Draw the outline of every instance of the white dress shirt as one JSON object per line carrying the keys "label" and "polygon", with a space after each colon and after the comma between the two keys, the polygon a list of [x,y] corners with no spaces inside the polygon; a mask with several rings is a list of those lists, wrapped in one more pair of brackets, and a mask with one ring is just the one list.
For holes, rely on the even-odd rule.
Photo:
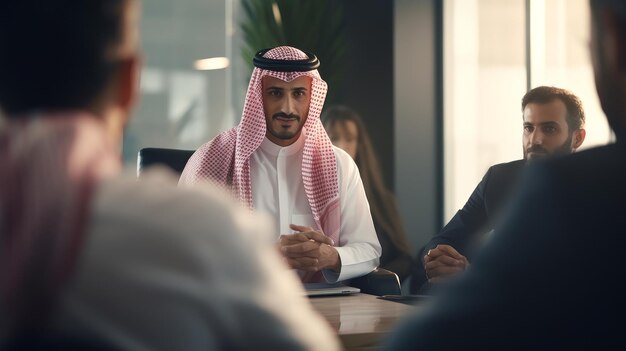
{"label": "white dress shirt", "polygon": [[[289,228],[290,224],[303,225],[319,230],[314,220],[302,180],[302,154],[305,138],[305,131],[303,130],[299,139],[291,145],[284,147],[275,144],[266,138],[250,158],[250,169],[254,211],[271,214],[275,219],[275,235],[295,233]],[[340,195],[341,225],[337,249],[341,262],[341,269],[339,273],[327,269],[322,271],[325,278],[329,283],[365,275],[378,267],[381,252],[381,247],[374,228],[369,206],[357,166],[349,155],[341,149],[333,147],[337,160]]]}

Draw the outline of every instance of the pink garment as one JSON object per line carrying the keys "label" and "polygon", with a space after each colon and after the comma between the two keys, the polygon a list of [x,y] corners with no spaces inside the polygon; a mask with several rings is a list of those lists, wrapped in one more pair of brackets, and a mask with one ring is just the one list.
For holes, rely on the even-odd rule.
{"label": "pink garment", "polygon": [[80,250],[84,232],[89,216],[89,205],[94,188],[98,180],[118,173],[122,164],[105,137],[103,125],[95,118],[82,113],[50,115],[14,118],[0,121],[0,217],[0,297],[17,327],[24,324],[35,323],[44,319],[64,283],[71,275]]}
{"label": "pink garment", "polygon": [[[193,184],[207,179],[230,189],[246,207],[253,209],[250,173],[250,157],[259,147],[266,135],[266,120],[263,107],[262,88],[262,80],[264,76],[271,76],[287,82],[302,76],[312,77],[312,90],[308,117],[305,123],[306,137],[303,149],[302,174],[304,186],[314,219],[319,228],[338,245],[339,241],[340,217],[339,189],[336,157],[334,153],[332,144],[321,123],[320,116],[327,90],[327,85],[321,78],[317,70],[305,72],[279,72],[255,68],[250,80],[240,125],[222,133],[198,149],[189,160],[181,176],[179,184]],[[292,47],[282,46],[268,51],[263,57],[282,60],[302,60],[308,58],[305,53]]]}

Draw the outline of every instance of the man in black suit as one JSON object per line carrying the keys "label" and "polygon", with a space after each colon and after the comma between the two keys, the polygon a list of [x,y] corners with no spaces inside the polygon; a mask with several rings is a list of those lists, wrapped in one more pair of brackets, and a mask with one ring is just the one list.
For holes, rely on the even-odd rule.
{"label": "man in black suit", "polygon": [[621,253],[626,244],[626,34],[626,3],[622,0],[591,0],[592,24],[591,47],[596,86],[602,107],[617,138],[617,143],[576,153],[572,155],[533,163],[522,180],[519,195],[507,216],[466,272],[441,289],[430,305],[408,319],[389,340],[388,350],[524,349],[610,349],[624,347],[624,323],[626,287],[623,280],[626,265]]}
{"label": "man in black suit", "polygon": [[527,92],[522,99],[521,109],[523,113],[523,151],[524,159],[491,166],[462,209],[458,211],[448,224],[421,249],[418,255],[420,259],[418,271],[413,280],[413,293],[422,285],[421,293],[429,291],[430,285],[422,286],[427,281],[438,282],[465,270],[468,266],[476,249],[493,229],[497,220],[514,192],[519,178],[528,160],[539,159],[547,156],[569,154],[575,151],[583,143],[585,136],[584,124],[585,118],[581,102],[575,95],[563,89],[541,85]]}

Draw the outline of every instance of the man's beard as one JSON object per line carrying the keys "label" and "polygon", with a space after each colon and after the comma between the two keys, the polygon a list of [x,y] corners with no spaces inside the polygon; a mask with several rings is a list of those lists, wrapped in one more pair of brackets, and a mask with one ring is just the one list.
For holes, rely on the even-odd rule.
{"label": "man's beard", "polygon": [[[286,130],[282,128],[275,130],[271,127],[269,131],[275,137],[279,139],[288,140],[292,138],[300,132],[302,126],[300,125],[295,132],[288,129]],[[287,115],[286,113],[280,112],[272,115],[272,120],[276,120],[280,117],[285,118],[296,120],[299,123],[301,119],[297,114],[291,114]]]}
{"label": "man's beard", "polygon": [[542,158],[550,156],[567,155],[572,153],[571,143],[573,138],[573,133],[571,133],[564,143],[560,146],[554,150],[550,152],[546,149],[539,145],[534,145],[529,148],[524,148],[524,159],[529,160],[528,154],[532,153],[536,154],[541,154],[541,156],[536,156],[532,158]]}

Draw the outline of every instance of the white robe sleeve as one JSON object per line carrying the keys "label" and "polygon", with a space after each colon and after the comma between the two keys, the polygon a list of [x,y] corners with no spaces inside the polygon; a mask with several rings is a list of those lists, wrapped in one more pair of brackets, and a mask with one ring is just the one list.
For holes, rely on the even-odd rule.
{"label": "white robe sleeve", "polygon": [[358,169],[351,157],[344,151],[334,146],[338,166],[340,186],[341,226],[339,244],[337,248],[341,261],[341,272],[337,273],[331,270],[323,270],[323,275],[328,282],[334,282],[353,278],[364,275],[374,270],[378,265],[382,250],[375,231],[369,205]]}

